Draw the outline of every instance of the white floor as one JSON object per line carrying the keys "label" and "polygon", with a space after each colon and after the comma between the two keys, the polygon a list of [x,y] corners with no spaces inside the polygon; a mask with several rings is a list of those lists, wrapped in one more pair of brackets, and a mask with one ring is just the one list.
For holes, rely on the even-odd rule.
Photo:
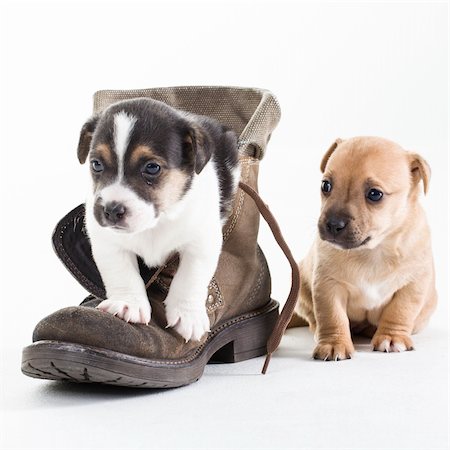
{"label": "white floor", "polygon": [[183,388],[156,391],[125,389],[101,386],[69,384],[31,379],[20,374],[20,345],[7,346],[3,358],[3,407],[1,449],[52,449],[193,448],[198,449],[237,448],[374,449],[448,449],[448,348],[446,327],[432,323],[429,328],[415,338],[416,351],[400,354],[384,354],[371,351],[368,340],[357,342],[357,355],[353,360],[327,363],[310,359],[313,342],[311,334],[305,329],[290,330],[273,358],[267,376],[260,375],[263,357],[237,364],[207,366],[204,376],[197,383]]}

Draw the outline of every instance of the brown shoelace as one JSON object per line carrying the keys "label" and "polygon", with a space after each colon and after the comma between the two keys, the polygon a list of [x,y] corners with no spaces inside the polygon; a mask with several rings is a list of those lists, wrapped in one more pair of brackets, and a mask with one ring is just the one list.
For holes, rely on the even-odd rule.
{"label": "brown shoelace", "polygon": [[177,260],[178,256],[177,253],[173,254],[167,259],[165,264],[159,267],[158,268],[153,274],[150,278],[145,285],[145,288],[148,289],[156,280],[161,272],[168,266]]}
{"label": "brown shoelace", "polygon": [[[300,276],[298,266],[287,244],[282,235],[279,225],[267,206],[255,190],[243,182],[239,182],[239,186],[246,194],[250,196],[255,203],[259,211],[269,226],[276,241],[288,260],[292,270],[292,280],[290,292],[279,316],[272,332],[267,342],[267,354],[262,371],[263,375],[266,373],[272,354],[278,347],[289,322],[293,314],[300,288]],[[172,255],[165,264],[159,267],[154,273],[146,284],[146,289],[155,282],[161,271],[177,258],[177,255]]]}
{"label": "brown shoelace", "polygon": [[261,214],[269,226],[275,239],[288,260],[292,271],[292,279],[291,288],[289,294],[267,343],[267,354],[262,371],[263,375],[266,373],[272,354],[278,347],[289,322],[293,314],[300,288],[300,275],[298,266],[286,242],[283,237],[277,221],[257,192],[249,186],[240,181],[239,187],[252,198]]}

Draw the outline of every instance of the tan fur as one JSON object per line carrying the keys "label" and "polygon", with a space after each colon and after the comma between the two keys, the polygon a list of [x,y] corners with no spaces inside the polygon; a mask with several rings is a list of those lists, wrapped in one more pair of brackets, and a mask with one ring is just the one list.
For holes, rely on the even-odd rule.
{"label": "tan fur", "polygon": [[141,159],[154,160],[157,162],[156,159],[160,159],[156,157],[154,152],[149,146],[145,145],[140,145],[133,148],[130,158],[130,163],[134,165],[138,163]]}
{"label": "tan fur", "polygon": [[98,144],[93,151],[93,156],[100,156],[106,163],[111,165],[113,161],[111,148],[108,145],[104,144]]}
{"label": "tan fur", "polygon": [[161,186],[155,194],[155,203],[160,211],[164,211],[180,199],[185,190],[188,179],[186,173],[178,169],[167,169],[164,174],[164,178],[161,182]]}
{"label": "tan fur", "polygon": [[[353,236],[361,241],[370,236],[370,241],[361,247],[345,250],[317,237],[309,253],[299,265],[303,284],[295,313],[306,319],[315,333],[317,342],[314,358],[329,360],[350,358],[354,350],[350,330],[367,335],[373,334],[372,343],[375,350],[399,351],[412,349],[411,334],[418,332],[425,326],[437,302],[429,229],[424,212],[418,201],[421,179],[427,192],[431,172],[428,165],[419,155],[404,151],[400,146],[383,138],[361,137],[338,142],[325,155],[321,166],[325,178],[333,178],[332,196],[322,195],[321,223],[330,211],[346,209],[351,217],[349,225]],[[371,204],[365,197],[368,188],[378,188],[386,194],[378,204]]]}

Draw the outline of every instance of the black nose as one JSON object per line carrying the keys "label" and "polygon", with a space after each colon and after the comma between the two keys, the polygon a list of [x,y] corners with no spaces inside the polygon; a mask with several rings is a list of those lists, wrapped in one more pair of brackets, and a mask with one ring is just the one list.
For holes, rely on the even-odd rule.
{"label": "black nose", "polygon": [[106,219],[109,223],[114,224],[118,223],[124,216],[126,212],[126,209],[124,205],[120,203],[112,202],[105,205],[104,210],[104,215]]}
{"label": "black nose", "polygon": [[333,217],[329,218],[326,224],[327,231],[333,235],[333,236],[337,236],[342,230],[344,230],[348,223],[348,221],[338,217]]}

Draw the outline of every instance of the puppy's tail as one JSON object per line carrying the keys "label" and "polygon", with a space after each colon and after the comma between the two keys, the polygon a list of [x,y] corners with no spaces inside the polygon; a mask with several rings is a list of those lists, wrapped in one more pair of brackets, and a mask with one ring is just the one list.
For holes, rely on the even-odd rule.
{"label": "puppy's tail", "polygon": [[287,326],[287,328],[302,327],[309,326],[309,323],[303,318],[295,312],[294,312],[290,321]]}

